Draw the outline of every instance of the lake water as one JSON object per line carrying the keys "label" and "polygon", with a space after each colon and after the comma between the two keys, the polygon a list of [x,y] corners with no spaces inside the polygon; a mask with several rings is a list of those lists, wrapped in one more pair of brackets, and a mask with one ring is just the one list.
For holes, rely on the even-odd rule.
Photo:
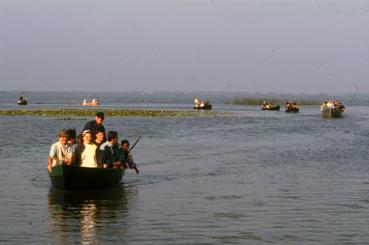
{"label": "lake water", "polygon": [[[123,117],[105,118],[105,128],[119,131],[120,139],[127,138],[132,141],[142,136],[133,153],[141,171],[137,176],[129,170],[124,177],[124,184],[111,190],[80,192],[63,192],[52,189],[46,168],[50,145],[57,140],[56,134],[60,128],[74,127],[79,131],[90,118],[76,118],[71,120],[49,117],[0,117],[0,133],[2,141],[0,149],[0,244],[367,244],[369,240],[369,106],[348,106],[344,118],[332,120],[322,119],[318,107],[303,107],[300,113],[267,112],[251,106],[227,106],[220,103],[213,105],[214,111],[231,111],[232,115],[176,118]],[[192,105],[156,103],[147,102],[122,106],[127,107],[175,108],[190,109]],[[30,107],[59,107],[46,101]],[[19,108],[6,101],[1,104],[0,108]],[[120,107],[118,102],[107,103],[106,107]]]}

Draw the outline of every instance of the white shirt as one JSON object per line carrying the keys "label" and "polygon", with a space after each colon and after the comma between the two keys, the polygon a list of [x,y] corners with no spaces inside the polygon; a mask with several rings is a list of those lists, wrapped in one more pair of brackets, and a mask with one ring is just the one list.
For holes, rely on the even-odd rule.
{"label": "white shirt", "polygon": [[97,161],[96,152],[97,146],[94,144],[84,144],[85,148],[81,155],[81,166],[84,167],[88,167],[92,168],[97,167]]}
{"label": "white shirt", "polygon": [[67,157],[71,154],[67,145],[68,144],[63,145],[59,143],[61,142],[55,142],[51,147],[49,155],[53,160],[52,165],[53,166],[60,164],[64,164],[67,160]]}

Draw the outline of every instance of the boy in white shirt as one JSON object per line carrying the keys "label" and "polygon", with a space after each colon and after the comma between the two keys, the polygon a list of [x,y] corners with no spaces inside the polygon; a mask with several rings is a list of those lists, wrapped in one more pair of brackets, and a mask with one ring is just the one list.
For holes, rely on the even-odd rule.
{"label": "boy in white shirt", "polygon": [[67,142],[68,136],[67,131],[63,129],[58,133],[59,141],[55,143],[51,146],[51,147],[48,159],[48,171],[51,172],[52,168],[53,167],[60,164],[64,164],[71,165],[72,161],[72,152],[70,152]]}

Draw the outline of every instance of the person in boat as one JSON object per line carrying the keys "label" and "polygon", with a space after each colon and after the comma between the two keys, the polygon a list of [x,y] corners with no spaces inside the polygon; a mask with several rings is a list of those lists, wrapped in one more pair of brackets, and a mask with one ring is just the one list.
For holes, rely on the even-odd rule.
{"label": "person in boat", "polygon": [[129,148],[130,144],[128,140],[125,139],[121,141],[120,152],[120,161],[122,162],[122,166],[125,168],[129,167],[129,168],[134,170],[136,174],[139,174],[139,171],[135,162],[134,162],[132,154],[129,152]]}
{"label": "person in boat", "polygon": [[102,123],[103,123],[104,119],[104,113],[100,111],[98,112],[97,112],[95,116],[95,120],[90,121],[86,123],[82,131],[88,130],[91,131],[91,132],[93,136],[93,140],[97,139],[96,138],[96,132],[99,131],[103,132],[104,134],[104,143],[106,140],[106,133],[105,128]]}
{"label": "person in boat", "polygon": [[108,140],[100,146],[101,161],[103,165],[104,168],[120,168],[122,164],[120,160],[119,159],[119,150],[118,137],[118,133],[115,131],[109,131],[108,134]]}
{"label": "person in boat", "polygon": [[194,103],[196,107],[200,106],[200,102],[201,103],[199,99],[197,97],[194,99]]}
{"label": "person in boat", "polygon": [[74,156],[75,151],[78,144],[77,138],[77,134],[75,129],[68,129],[66,132],[68,136],[67,145],[72,156]]}
{"label": "person in boat", "polygon": [[97,147],[93,142],[92,132],[90,130],[87,130],[83,131],[82,136],[83,143],[79,144],[76,148],[74,156],[75,161],[74,161],[76,165],[78,165],[82,167],[88,167],[92,168],[97,167],[101,167],[101,165],[99,161],[99,152]]}
{"label": "person in boat", "polygon": [[99,150],[100,148],[100,147],[104,142],[104,137],[105,135],[103,131],[97,130],[94,143],[95,143],[98,148]]}
{"label": "person in boat", "polygon": [[73,158],[67,143],[68,137],[67,130],[63,129],[59,132],[58,136],[59,138],[58,142],[54,143],[51,147],[49,154],[48,161],[48,171],[51,172],[52,167],[53,167],[60,164],[64,164],[71,165],[72,163]]}

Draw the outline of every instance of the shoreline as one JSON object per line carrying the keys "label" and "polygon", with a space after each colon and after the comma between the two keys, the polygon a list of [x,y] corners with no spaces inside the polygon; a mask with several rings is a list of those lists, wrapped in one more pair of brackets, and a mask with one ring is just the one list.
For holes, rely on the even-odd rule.
{"label": "shoreline", "polygon": [[74,109],[66,108],[50,109],[46,108],[44,109],[0,109],[0,116],[36,116],[45,117],[52,116],[65,117],[63,116],[78,117],[83,116],[94,117],[97,111],[103,111],[106,117],[134,116],[153,117],[179,117],[202,116],[213,116],[228,115],[229,113],[209,111],[192,111],[180,110],[156,109],[158,110],[152,109]]}

